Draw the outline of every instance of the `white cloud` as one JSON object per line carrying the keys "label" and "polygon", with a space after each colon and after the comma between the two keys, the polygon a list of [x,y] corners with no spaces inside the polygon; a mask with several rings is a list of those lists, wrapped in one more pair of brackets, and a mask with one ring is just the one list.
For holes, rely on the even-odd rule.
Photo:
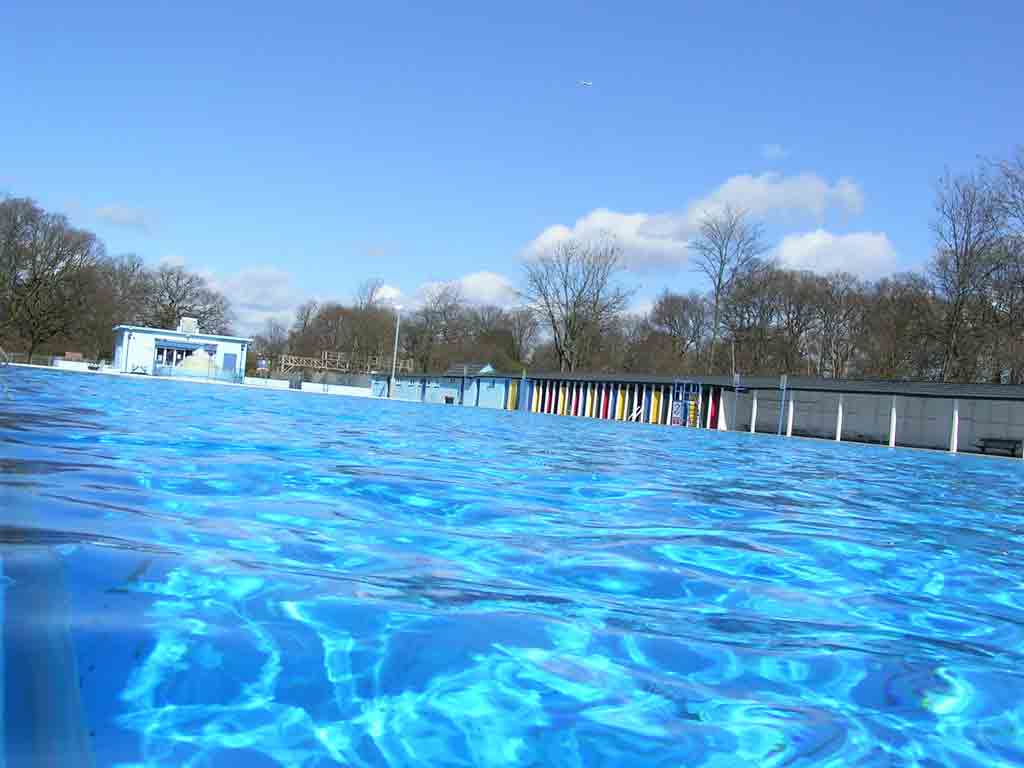
{"label": "white cloud", "polygon": [[420,285],[411,303],[415,306],[419,306],[431,292],[450,286],[457,288],[461,296],[467,303],[479,305],[494,305],[505,308],[515,306],[518,302],[518,294],[512,281],[507,277],[498,273],[481,270],[450,281],[430,281]]}
{"label": "white cloud", "polygon": [[494,272],[480,271],[463,276],[457,281],[461,290],[463,297],[471,303],[496,305],[505,307],[514,304],[519,296],[511,280],[505,276]]}
{"label": "white cloud", "polygon": [[267,320],[274,319],[288,326],[293,321],[295,308],[305,299],[294,285],[291,273],[272,267],[257,266],[222,275],[201,271],[207,279],[211,287],[223,293],[231,303],[235,318],[234,329],[237,333],[248,334],[259,332]]}
{"label": "white cloud", "polygon": [[184,258],[177,254],[168,254],[161,257],[158,261],[158,266],[177,267],[184,267],[186,262]]}
{"label": "white cloud", "polygon": [[402,291],[398,288],[389,284],[382,284],[375,295],[379,301],[386,304],[396,304],[402,297]]}
{"label": "white cloud", "polygon": [[770,172],[755,176],[747,174],[731,177],[707,195],[692,202],[683,211],[623,213],[599,208],[580,218],[570,227],[560,224],[547,227],[525,248],[525,257],[531,258],[550,249],[553,245],[568,238],[591,239],[607,235],[613,237],[622,249],[624,262],[628,268],[639,269],[683,264],[687,260],[689,239],[696,233],[703,216],[720,212],[728,206],[744,211],[758,219],[810,216],[821,220],[829,210],[847,214],[859,214],[863,209],[863,194],[856,183],[845,177],[831,183],[816,174],[805,173],[788,176]]}
{"label": "white cloud", "polygon": [[96,208],[95,214],[98,218],[112,225],[134,229],[144,232],[149,232],[152,228],[153,222],[151,216],[141,209],[117,203]]}
{"label": "white cloud", "polygon": [[756,176],[748,174],[733,176],[708,195],[688,205],[683,223],[688,231],[695,231],[703,216],[719,212],[729,205],[759,218],[782,215],[811,215],[821,219],[829,209],[850,214],[860,214],[863,209],[863,195],[858,185],[849,179],[841,178],[832,185],[816,174],[804,173],[786,177],[773,171]]}
{"label": "white cloud", "polygon": [[762,156],[765,160],[772,161],[782,159],[788,156],[789,152],[783,145],[776,143],[770,143],[762,145],[761,152]]}
{"label": "white cloud", "polygon": [[772,253],[783,266],[794,269],[810,270],[819,273],[827,273],[835,271],[845,271],[866,278],[876,278],[892,273],[897,267],[897,256],[895,248],[885,233],[877,232],[858,232],[842,235],[833,234],[820,228],[807,233],[786,235]]}
{"label": "white cloud", "polygon": [[641,316],[646,316],[650,314],[654,308],[656,301],[654,298],[635,298],[626,311],[629,314]]}
{"label": "white cloud", "polygon": [[584,240],[610,236],[621,246],[626,264],[634,268],[643,268],[682,263],[686,260],[687,244],[686,239],[671,231],[665,232],[660,230],[657,224],[657,216],[645,213],[620,213],[605,209],[597,209],[578,219],[572,228],[561,225],[554,225],[541,232],[526,248],[527,258],[535,257],[547,251],[559,242],[573,237]]}

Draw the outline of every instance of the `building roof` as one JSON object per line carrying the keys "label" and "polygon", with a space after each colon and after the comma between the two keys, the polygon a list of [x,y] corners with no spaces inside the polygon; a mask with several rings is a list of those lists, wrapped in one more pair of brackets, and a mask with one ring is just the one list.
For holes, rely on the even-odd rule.
{"label": "building roof", "polygon": [[163,336],[169,336],[188,339],[203,339],[234,342],[251,344],[254,339],[247,337],[240,337],[224,335],[201,333],[188,333],[175,330],[153,328],[141,326],[122,324],[114,327],[114,331],[125,330]]}

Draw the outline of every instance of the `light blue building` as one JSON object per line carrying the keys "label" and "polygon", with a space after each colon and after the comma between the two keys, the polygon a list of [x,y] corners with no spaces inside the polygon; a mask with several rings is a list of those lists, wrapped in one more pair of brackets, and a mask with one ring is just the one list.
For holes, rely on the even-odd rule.
{"label": "light blue building", "polygon": [[130,325],[115,326],[114,366],[119,372],[211,379],[240,382],[244,377],[247,351],[252,342],[251,338],[201,333],[194,319],[184,317],[176,330],[159,329]]}
{"label": "light blue building", "polygon": [[452,375],[455,371],[451,370],[443,374],[413,374],[396,377],[392,386],[390,375],[384,373],[371,375],[371,396],[388,399],[390,390],[393,399],[440,404],[460,405],[496,409],[515,410],[523,406],[519,400],[522,383],[518,377],[496,373],[489,366],[465,376]]}

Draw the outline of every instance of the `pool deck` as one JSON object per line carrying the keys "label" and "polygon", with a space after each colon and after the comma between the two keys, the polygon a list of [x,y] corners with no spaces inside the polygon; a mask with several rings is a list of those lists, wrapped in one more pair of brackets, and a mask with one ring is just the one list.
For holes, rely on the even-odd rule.
{"label": "pool deck", "polygon": [[[368,386],[365,395],[350,391],[334,391],[326,392],[313,389],[293,389],[289,387],[279,387],[262,384],[231,382],[196,377],[147,375],[130,374],[111,370],[95,370],[17,363],[9,363],[9,367],[25,368],[66,373],[81,373],[129,378],[137,380],[161,380],[185,383],[256,389],[265,391],[298,392],[306,394],[330,395],[363,398],[373,397]],[[361,388],[351,387],[346,389],[356,390]]]}

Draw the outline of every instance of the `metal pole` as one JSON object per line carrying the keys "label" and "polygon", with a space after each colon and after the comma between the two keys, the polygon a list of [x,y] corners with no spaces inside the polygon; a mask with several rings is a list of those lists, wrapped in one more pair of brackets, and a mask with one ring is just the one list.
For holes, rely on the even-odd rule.
{"label": "metal pole", "polygon": [[396,380],[397,355],[401,314],[401,306],[395,306],[396,316],[396,327],[393,352],[392,369],[390,385],[388,394],[389,398],[393,398],[393,394]]}

